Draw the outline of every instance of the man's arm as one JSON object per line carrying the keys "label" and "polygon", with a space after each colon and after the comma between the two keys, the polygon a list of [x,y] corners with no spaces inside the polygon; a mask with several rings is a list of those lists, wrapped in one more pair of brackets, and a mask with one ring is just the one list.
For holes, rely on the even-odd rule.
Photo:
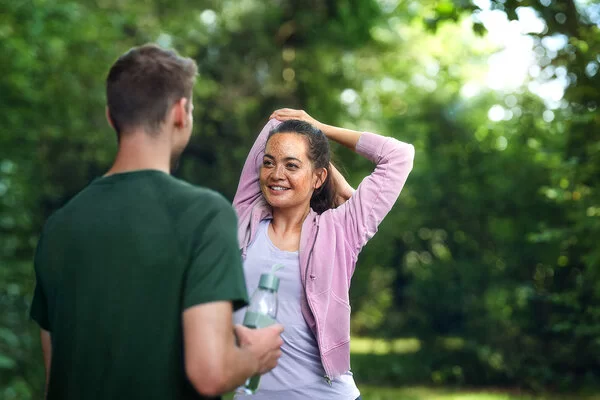
{"label": "man's arm", "polygon": [[281,353],[280,347],[283,342],[280,337],[283,327],[279,325],[257,330],[244,330],[240,348],[236,345],[232,320],[232,306],[230,301],[217,301],[190,307],[183,312],[183,323],[185,366],[186,373],[190,381],[199,393],[210,396],[214,396],[231,391],[244,383],[246,379],[256,374],[262,374],[274,368]]}
{"label": "man's arm", "polygon": [[50,375],[50,369],[52,356],[52,352],[51,337],[50,332],[42,329],[40,331],[41,344],[43,355],[46,375],[44,397],[46,397]]}

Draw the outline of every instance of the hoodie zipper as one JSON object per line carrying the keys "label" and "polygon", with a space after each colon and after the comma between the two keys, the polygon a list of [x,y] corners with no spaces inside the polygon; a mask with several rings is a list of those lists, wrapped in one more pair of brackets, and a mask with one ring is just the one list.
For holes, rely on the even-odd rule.
{"label": "hoodie zipper", "polygon": [[[306,263],[306,268],[304,280],[304,285],[305,293],[307,292],[306,287],[306,282],[308,282],[310,260],[312,257],[313,252],[320,226],[317,224],[316,230],[312,244],[307,259]],[[308,295],[306,296],[307,303],[312,314],[315,319],[315,323],[317,326],[317,333],[319,330],[318,322],[310,302],[308,299]],[[326,374],[324,377],[325,380],[331,387],[333,382],[325,370]],[[322,360],[323,356],[320,344],[319,347],[319,352]],[[318,339],[317,342],[318,345]]]}

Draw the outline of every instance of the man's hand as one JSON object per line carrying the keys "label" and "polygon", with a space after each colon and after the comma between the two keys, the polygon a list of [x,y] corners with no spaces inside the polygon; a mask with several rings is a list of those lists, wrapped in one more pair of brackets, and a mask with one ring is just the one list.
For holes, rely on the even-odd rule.
{"label": "man's hand", "polygon": [[251,329],[238,324],[234,328],[240,347],[244,348],[252,352],[259,363],[258,368],[259,374],[263,374],[273,369],[277,364],[278,360],[281,355],[281,345],[284,343],[280,336],[283,331],[283,326],[279,324],[260,329]]}
{"label": "man's hand", "polygon": [[185,369],[188,378],[199,393],[209,396],[216,396],[234,389],[244,383],[246,379],[258,373],[266,372],[275,366],[280,355],[280,348],[282,341],[279,336],[284,327],[278,325],[254,332],[247,332],[242,328],[242,341],[246,344],[241,347],[235,344],[234,329],[232,322],[232,303],[228,301],[216,301],[201,304],[187,308],[183,313],[183,325],[185,360]]}

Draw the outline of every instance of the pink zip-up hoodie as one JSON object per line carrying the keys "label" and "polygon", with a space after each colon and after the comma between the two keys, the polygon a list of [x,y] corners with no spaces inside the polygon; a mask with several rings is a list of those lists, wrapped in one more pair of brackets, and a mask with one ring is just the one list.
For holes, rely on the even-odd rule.
{"label": "pink zip-up hoodie", "polygon": [[[364,179],[349,200],[337,208],[328,210],[319,215],[311,209],[302,226],[299,254],[301,278],[305,292],[302,307],[303,316],[316,337],[327,381],[333,379],[350,370],[350,317],[349,288],[359,252],[369,239],[376,233],[378,226],[396,201],[413,166],[414,146],[391,138],[365,132],[360,136],[355,151],[375,163],[376,167],[372,174]],[[245,260],[247,247],[254,237],[260,221],[271,216],[271,208],[265,201],[259,186],[259,173],[269,132],[278,125],[279,121],[272,119],[262,129],[245,162],[233,204],[238,216],[238,235],[242,256]]]}

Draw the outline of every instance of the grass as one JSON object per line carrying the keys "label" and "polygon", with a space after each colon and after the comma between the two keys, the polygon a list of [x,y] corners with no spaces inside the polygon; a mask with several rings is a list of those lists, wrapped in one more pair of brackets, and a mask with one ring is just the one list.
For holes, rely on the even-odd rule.
{"label": "grass", "polygon": [[[400,354],[406,354],[415,353],[421,350],[421,341],[416,338],[381,339],[377,338],[352,337],[351,342],[351,354],[387,354],[391,353]],[[464,340],[460,338],[452,337],[440,339],[442,346],[449,351],[458,350],[464,347]]]}
{"label": "grass", "polygon": [[380,355],[384,354],[393,353],[401,354],[414,353],[420,350],[421,344],[419,340],[415,338],[406,338],[391,340],[366,338],[362,337],[353,337],[351,341],[351,353],[356,354],[376,354]]}
{"label": "grass", "polygon": [[[482,390],[459,390],[444,388],[414,387],[392,388],[365,386],[360,387],[362,398],[365,400],[600,400],[600,395],[557,395],[547,394],[533,395],[513,393],[507,390],[496,390],[492,389]],[[229,400],[234,397],[230,394],[223,397],[224,400]]]}
{"label": "grass", "polygon": [[594,397],[577,395],[534,395],[511,393],[506,390],[495,390],[491,389],[477,390],[458,390],[443,388],[413,387],[405,388],[383,388],[367,386],[360,388],[362,396],[366,400],[593,400],[600,399],[598,396]]}
{"label": "grass", "polygon": [[415,338],[403,338],[390,340],[359,337],[353,337],[351,343],[351,364],[358,385],[376,385],[380,387],[411,387],[430,384],[441,385],[458,385],[465,383],[482,386],[489,385],[495,385],[502,386],[503,382],[500,376],[495,376],[480,370],[480,363],[473,352],[466,351],[464,340],[457,338],[441,338],[437,340],[436,347],[425,345],[419,340]]}
{"label": "grass", "polygon": [[[391,340],[353,337],[351,343],[352,366],[357,384],[364,400],[600,400],[600,394],[529,394],[525,392],[503,388],[489,388],[475,389],[459,388],[461,382],[474,382],[474,378],[479,376],[482,372],[469,365],[478,365],[464,355],[460,356],[465,343],[459,338],[443,338],[441,344],[446,351],[442,353],[424,351],[421,342],[415,338],[406,338]],[[233,400],[233,394],[223,396],[224,400]],[[422,386],[428,382],[441,383],[438,385]],[[438,381],[435,376],[447,376],[442,380]]]}
{"label": "grass", "polygon": [[495,390],[491,389],[483,390],[457,390],[445,388],[412,387],[404,388],[383,388],[368,386],[360,387],[362,395],[365,400],[599,400],[600,396],[564,395],[556,395],[548,394],[532,395],[515,393],[505,390]]}

